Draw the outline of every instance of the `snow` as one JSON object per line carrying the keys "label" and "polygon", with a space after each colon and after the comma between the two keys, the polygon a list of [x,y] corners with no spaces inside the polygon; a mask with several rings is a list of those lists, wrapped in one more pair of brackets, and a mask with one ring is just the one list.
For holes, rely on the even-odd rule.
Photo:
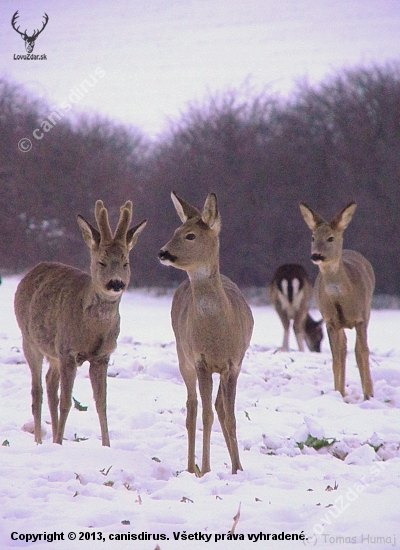
{"label": "snow", "polygon": [[[172,550],[209,547],[248,549],[251,534],[257,547],[384,548],[396,546],[400,540],[400,370],[399,311],[372,311],[369,335],[375,398],[364,403],[354,356],[354,334],[350,331],[346,399],[334,392],[330,351],[325,337],[322,353],[276,352],[282,341],[282,329],[276,314],[268,307],[252,307],[255,321],[253,338],[239,378],[236,407],[238,437],[243,471],[231,476],[228,455],[217,418],[212,429],[211,472],[200,479],[186,472],[185,388],[179,372],[169,314],[171,299],[135,290],[124,295],[121,306],[122,324],[118,347],[110,362],[108,384],[108,408],[111,448],[101,448],[99,427],[91,393],[87,363],[79,369],[73,395],[88,411],[70,410],[63,447],[52,444],[46,397],[43,406],[44,443],[37,447],[31,434],[30,379],[12,306],[18,278],[4,278],[0,290],[0,521],[0,548],[47,548],[129,548]],[[53,110],[69,100],[72,115],[88,110],[137,127],[155,137],[192,102],[247,82],[250,89],[290,94],[296,79],[307,78],[313,84],[344,67],[386,62],[399,56],[400,3],[396,0],[279,0],[175,0],[171,3],[158,0],[98,0],[95,5],[75,0],[63,3],[55,0],[4,0],[0,7],[0,74],[26,86],[36,96],[45,99]],[[37,41],[33,54],[47,54],[46,61],[14,61],[14,54],[25,54],[24,44],[9,22],[18,9],[22,28],[37,29],[46,11],[50,22]],[[260,533],[277,536],[283,533],[306,533],[306,541],[255,540]],[[28,534],[63,533],[66,540],[54,542],[26,540]],[[110,542],[110,535],[131,533],[140,539]],[[235,532],[246,540],[226,540],[239,509]],[[92,75],[98,75],[96,84],[82,93],[81,84]],[[306,444],[312,437],[333,444],[316,449]],[[69,532],[82,533],[91,540],[67,540]],[[201,422],[198,416],[197,455],[201,452]],[[72,92],[81,89],[80,101],[70,101]],[[144,540],[163,533],[169,540]],[[91,538],[101,532],[107,544]],[[196,539],[210,534],[210,542]]]}
{"label": "snow", "polygon": [[[170,321],[171,296],[156,296],[141,290],[125,292],[121,305],[121,334],[109,368],[108,389],[108,411],[111,448],[101,447],[99,427],[91,392],[87,362],[78,370],[73,395],[88,411],[70,410],[63,447],[53,444],[46,397],[43,404],[44,444],[36,445],[28,427],[32,421],[30,409],[30,375],[21,348],[21,338],[13,313],[13,297],[19,278],[7,276],[0,287],[0,444],[0,548],[16,548],[30,546],[40,550],[51,547],[46,541],[11,540],[11,533],[28,534],[78,533],[104,537],[106,544],[97,540],[53,542],[60,549],[109,547],[114,548],[167,549],[212,547],[221,548],[249,548],[248,535],[304,533],[308,540],[285,542],[286,549],[307,546],[341,548],[351,544],[358,548],[389,548],[400,540],[400,374],[399,311],[372,311],[370,326],[371,367],[376,397],[364,403],[349,332],[346,399],[332,390],[331,354],[325,337],[322,353],[277,352],[283,334],[279,319],[271,307],[252,307],[255,320],[254,335],[239,378],[236,405],[238,440],[244,472],[230,474],[229,457],[216,416],[212,427],[211,472],[200,479],[186,472],[185,386],[180,376]],[[123,533],[145,537],[164,534],[170,540],[108,540]],[[234,532],[246,540],[226,540],[239,508],[241,513]],[[306,444],[310,436],[332,444],[317,450]],[[201,411],[198,417],[196,457],[201,457]],[[258,541],[254,544],[283,547],[281,541]],[[174,534],[193,535],[193,540],[174,540]],[[200,535],[210,535],[210,541],[197,540]]]}

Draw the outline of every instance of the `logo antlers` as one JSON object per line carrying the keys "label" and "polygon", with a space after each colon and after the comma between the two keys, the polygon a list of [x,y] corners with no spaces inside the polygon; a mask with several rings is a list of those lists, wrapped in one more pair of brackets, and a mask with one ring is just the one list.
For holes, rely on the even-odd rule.
{"label": "logo antlers", "polygon": [[43,31],[47,24],[49,19],[48,15],[45,12],[44,16],[44,20],[43,25],[41,30],[36,29],[30,37],[27,33],[27,29],[25,32],[20,32],[19,27],[17,29],[15,25],[18,17],[18,9],[14,14],[12,18],[11,22],[13,29],[21,35],[25,43],[25,48],[28,54],[33,51],[35,45],[35,41],[41,32]]}

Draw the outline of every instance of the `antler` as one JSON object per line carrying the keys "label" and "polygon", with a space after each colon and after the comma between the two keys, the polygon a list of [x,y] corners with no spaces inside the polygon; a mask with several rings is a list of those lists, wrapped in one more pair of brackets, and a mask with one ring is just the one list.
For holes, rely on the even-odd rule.
{"label": "antler", "polygon": [[132,219],[132,203],[129,199],[123,206],[121,206],[120,212],[120,216],[118,224],[115,232],[114,239],[117,240],[125,240],[128,229]]}
{"label": "antler", "polygon": [[27,36],[27,28],[23,34],[19,29],[21,27],[16,28],[15,24],[16,24],[18,17],[19,17],[18,10],[14,13],[14,14],[11,21],[12,26],[16,32],[18,32],[24,39],[25,40],[29,39],[30,42],[35,41],[39,34],[43,31],[47,24],[49,20],[49,17],[46,12],[44,15],[44,21],[41,30],[37,29],[35,30],[31,36]]}
{"label": "antler", "polygon": [[30,38],[34,40],[36,39],[39,34],[43,31],[47,24],[49,19],[48,15],[45,12],[44,17],[45,21],[44,22],[41,30],[40,31],[37,29]]}
{"label": "antler", "polygon": [[26,36],[26,30],[24,34],[20,31],[19,30],[19,26],[17,29],[15,26],[16,21],[19,16],[18,13],[18,9],[14,14],[11,21],[12,26],[16,32],[18,32],[22,37]]}
{"label": "antler", "polygon": [[104,206],[103,201],[97,199],[95,206],[95,216],[98,226],[100,233],[100,239],[101,243],[111,242],[113,238],[112,235],[109,223],[107,210]]}

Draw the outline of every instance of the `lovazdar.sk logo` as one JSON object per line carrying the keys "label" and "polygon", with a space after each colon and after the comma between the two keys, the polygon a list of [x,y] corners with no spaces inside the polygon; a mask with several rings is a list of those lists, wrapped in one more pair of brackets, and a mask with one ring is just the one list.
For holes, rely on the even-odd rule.
{"label": "lovazdar.sk logo", "polygon": [[49,16],[45,13],[43,17],[44,17],[44,21],[42,21],[42,28],[34,30],[32,34],[28,34],[27,28],[24,32],[20,32],[20,26],[16,26],[18,22],[17,21],[19,14],[18,9],[14,14],[11,20],[11,24],[13,29],[21,36],[25,43],[25,48],[28,55],[18,55],[14,54],[14,59],[42,59],[40,60],[47,59],[45,54],[40,55],[36,55],[32,54],[35,44],[37,37],[42,33],[46,26],[49,20]]}

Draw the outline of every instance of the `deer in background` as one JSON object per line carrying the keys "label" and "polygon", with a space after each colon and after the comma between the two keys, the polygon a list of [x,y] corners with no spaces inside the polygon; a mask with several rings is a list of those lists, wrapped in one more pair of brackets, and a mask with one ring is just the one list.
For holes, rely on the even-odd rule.
{"label": "deer in background", "polygon": [[[107,211],[102,201],[98,200],[95,206],[95,215],[98,231],[79,214],[77,220],[91,255],[91,275],[61,263],[41,263],[27,273],[18,286],[15,297],[15,312],[22,334],[24,354],[31,371],[32,383],[32,407],[36,443],[41,444],[42,372],[43,357],[47,358],[49,366],[46,376],[46,383],[54,443],[62,444],[66,421],[71,405],[72,391],[77,369],[85,360],[90,362],[89,374],[101,429],[102,446],[110,446],[106,412],[106,377],[110,354],[115,350],[120,327],[119,305],[123,291],[127,288],[130,278],[129,253],[146,224],[146,219],[129,230],[132,217],[132,203],[128,200],[121,208],[119,221],[114,236],[111,232]],[[61,382],[60,399],[58,399],[58,389]],[[61,413],[58,418],[58,405]]]}
{"label": "deer in background", "polygon": [[343,249],[343,232],[349,224],[356,209],[356,204],[352,202],[334,216],[330,222],[325,221],[320,215],[312,210],[304,203],[300,203],[300,210],[305,221],[312,232],[311,261],[319,266],[319,272],[315,284],[315,300],[326,324],[332,354],[334,381],[334,388],[345,396],[345,367],[347,348],[347,341],[344,329],[356,329],[355,353],[365,400],[373,396],[373,385],[370,373],[369,360],[369,350],[367,340],[367,330],[375,281],[374,271],[369,261],[356,251]]}
{"label": "deer in background", "polygon": [[281,351],[289,351],[289,332],[291,320],[293,323],[293,328],[298,345],[299,351],[304,352],[304,339],[310,351],[321,352],[321,342],[323,338],[322,324],[323,320],[318,321],[314,321],[309,314],[310,301],[312,296],[313,289],[306,270],[300,264],[292,263],[284,264],[277,268],[268,289],[271,301],[275,308],[280,318],[284,328],[284,336]]}
{"label": "deer in background", "polygon": [[174,294],[171,312],[172,324],[175,335],[180,371],[187,389],[187,415],[186,424],[188,435],[188,471],[195,474],[195,437],[197,410],[197,395],[196,386],[198,382],[203,412],[203,447],[201,476],[210,471],[210,439],[213,420],[212,401],[213,373],[220,374],[220,382],[215,404],[216,409],[231,460],[233,474],[242,469],[240,461],[236,435],[235,400],[237,381],[244,355],[249,345],[253,327],[253,319],[251,311],[237,286],[219,271],[219,236],[221,224],[216,195],[212,193],[208,195],[202,213],[172,192],[171,197],[182,224],[175,232],[172,238],[159,252],[160,262],[187,271],[188,279],[182,283]]}

